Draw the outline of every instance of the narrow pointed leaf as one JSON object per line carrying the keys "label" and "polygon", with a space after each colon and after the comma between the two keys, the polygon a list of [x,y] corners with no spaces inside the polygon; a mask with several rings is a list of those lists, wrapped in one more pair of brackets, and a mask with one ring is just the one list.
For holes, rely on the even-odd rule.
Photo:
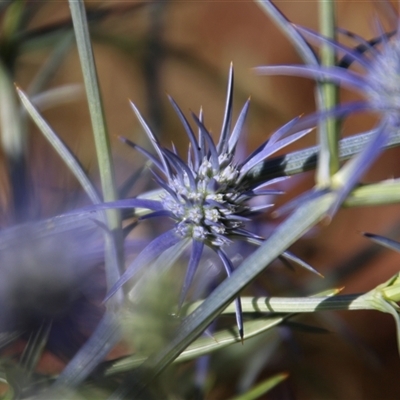
{"label": "narrow pointed leaf", "polygon": [[286,259],[291,261],[302,267],[307,270],[317,275],[322,278],[324,277],[323,275],[316,270],[310,265],[296,256],[292,253],[288,251],[284,251],[286,252],[282,253],[282,257],[286,258]]}
{"label": "narrow pointed leaf", "polygon": [[[206,156],[205,149],[205,141],[204,136],[202,132],[202,130],[199,125],[198,128],[198,140],[200,152],[200,157],[202,162],[204,158]],[[201,106],[200,108],[198,120],[204,125],[204,121],[203,110]]]}
{"label": "narrow pointed leaf", "polygon": [[133,102],[130,102],[131,107],[136,115],[145,132],[150,140],[151,143],[159,156],[162,163],[164,167],[163,169],[169,178],[170,176],[170,171],[164,155],[161,149],[161,147],[156,137],[153,133],[151,129]]}
{"label": "narrow pointed leaf", "polygon": [[227,143],[231,124],[232,114],[233,93],[234,77],[233,64],[231,63],[229,71],[228,84],[227,90],[225,110],[224,114],[223,121],[220,138],[217,147],[218,154],[222,154],[222,153],[226,152]]}
{"label": "narrow pointed leaf", "polygon": [[54,148],[63,160],[79,182],[93,203],[100,203],[101,200],[96,190],[76,158],[43,118],[23,91],[18,88],[16,89],[23,105],[39,129]]}
{"label": "narrow pointed leaf", "polygon": [[218,155],[218,153],[212,138],[211,136],[203,124],[197,117],[193,112],[192,115],[202,134],[202,139],[203,137],[206,142],[211,156],[210,160],[212,165],[215,170],[218,170],[219,166]]}
{"label": "narrow pointed leaf", "polygon": [[199,148],[199,144],[197,141],[192,129],[183,113],[177,104],[172,97],[168,96],[168,98],[171,103],[181,122],[184,127],[185,130],[190,141],[194,156],[194,164],[196,169],[199,168],[201,161],[201,154]]}
{"label": "narrow pointed leaf", "polygon": [[250,103],[250,99],[248,99],[244,105],[241,111],[234,127],[230,136],[228,144],[228,152],[230,153],[234,152],[235,149],[240,136],[244,128],[244,126],[248,112],[249,107]]}
{"label": "narrow pointed leaf", "polygon": [[365,68],[369,68],[370,64],[366,58],[359,52],[336,41],[329,38],[325,37],[310,29],[295,25],[296,29],[305,37],[311,39],[314,43],[321,44],[327,44],[335,49],[343,52],[347,58],[352,59],[352,61],[356,61]]}
{"label": "narrow pointed leaf", "polygon": [[180,309],[186,297],[188,290],[190,287],[197,269],[203,252],[204,246],[204,242],[195,240],[192,240],[192,250],[183,285],[181,291],[180,297],[179,304],[178,308]]}
{"label": "narrow pointed leaf", "polygon": [[344,70],[343,68],[335,67],[316,67],[300,65],[279,65],[275,66],[271,66],[255,67],[255,72],[261,75],[281,75],[296,76],[320,80],[331,80],[351,88],[359,90],[364,93],[367,86],[369,86],[369,82],[361,75],[352,71]]}
{"label": "narrow pointed leaf", "polygon": [[[238,328],[240,338],[243,340],[244,335],[243,322],[242,308],[240,296],[235,299],[235,305],[236,313],[235,311],[236,316],[236,320]],[[232,274],[234,269],[232,263],[226,254],[223,250],[219,249],[217,252],[218,255],[222,261],[228,276],[228,279]]]}
{"label": "narrow pointed leaf", "polygon": [[383,236],[377,235],[370,233],[363,233],[363,235],[371,240],[376,243],[395,251],[400,252],[400,242],[393,240]]}
{"label": "narrow pointed leaf", "polygon": [[286,138],[280,140],[270,145],[268,144],[262,148],[259,152],[247,161],[241,169],[241,173],[242,177],[245,174],[256,165],[264,160],[281,149],[298,140],[306,135],[311,132],[315,128],[311,128],[304,130],[300,131]]}
{"label": "narrow pointed leaf", "polygon": [[256,0],[262,10],[268,14],[271,18],[278,26],[288,39],[293,45],[300,56],[305,63],[311,65],[318,65],[318,59],[313,50],[299,33],[293,25],[285,16],[274,4],[271,0]]}
{"label": "narrow pointed leaf", "polygon": [[172,229],[159,236],[151,242],[145,248],[135,259],[128,267],[124,273],[118,281],[110,290],[105,299],[106,302],[109,299],[128,281],[139,271],[158,257],[165,251],[183,239],[175,233],[175,229]]}
{"label": "narrow pointed leaf", "polygon": [[[218,331],[209,336],[204,336],[199,338],[186,348],[174,362],[183,362],[195,359],[221,349],[230,345],[237,345],[241,343],[241,338],[233,333],[232,328],[222,330]],[[281,315],[279,316],[261,317],[244,323],[244,329],[246,333],[245,340],[266,332],[280,324],[287,316]],[[122,359],[107,363],[105,376],[109,376],[132,370],[138,367],[145,361],[145,357],[132,355]]]}
{"label": "narrow pointed leaf", "polygon": [[149,152],[140,146],[131,141],[125,137],[119,136],[119,139],[124,143],[128,145],[141,153],[150,160],[151,160],[154,165],[160,170],[166,174],[166,172],[161,164],[157,158],[155,157]]}
{"label": "narrow pointed leaf", "polygon": [[265,380],[258,384],[253,388],[241,395],[235,397],[230,400],[255,400],[260,399],[263,395],[267,393],[284,380],[288,378],[289,374],[287,373],[279,373]]}
{"label": "narrow pointed leaf", "polygon": [[193,173],[187,165],[177,156],[173,153],[171,152],[167,149],[164,149],[165,153],[167,153],[175,167],[177,171],[184,172],[185,172],[188,179],[192,190],[196,190],[196,184],[195,179],[193,175]]}

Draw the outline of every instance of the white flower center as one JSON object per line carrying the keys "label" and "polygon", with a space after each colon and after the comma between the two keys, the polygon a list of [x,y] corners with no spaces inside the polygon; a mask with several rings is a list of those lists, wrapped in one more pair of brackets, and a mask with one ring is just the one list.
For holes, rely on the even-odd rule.
{"label": "white flower center", "polygon": [[193,188],[186,173],[180,176],[176,175],[169,181],[169,185],[176,195],[166,193],[163,198],[165,208],[178,220],[177,231],[182,237],[191,237],[198,240],[209,240],[213,245],[221,246],[229,242],[229,239],[221,238],[230,230],[243,224],[236,221],[231,221],[225,217],[243,209],[243,205],[234,203],[241,193],[232,190],[239,175],[239,169],[229,161],[232,157],[228,154],[219,156],[219,161],[224,165],[215,171],[208,157],[204,159],[197,171],[193,171],[195,182],[195,188]]}

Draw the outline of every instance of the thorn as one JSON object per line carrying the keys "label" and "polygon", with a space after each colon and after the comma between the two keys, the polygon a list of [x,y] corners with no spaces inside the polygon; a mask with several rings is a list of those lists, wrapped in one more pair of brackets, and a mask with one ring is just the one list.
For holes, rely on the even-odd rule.
{"label": "thorn", "polygon": [[239,334],[242,346],[244,343],[244,331],[242,327],[237,329],[239,329]]}
{"label": "thorn", "polygon": [[370,233],[366,232],[361,232],[359,233],[368,238],[370,238],[374,236],[374,235]]}

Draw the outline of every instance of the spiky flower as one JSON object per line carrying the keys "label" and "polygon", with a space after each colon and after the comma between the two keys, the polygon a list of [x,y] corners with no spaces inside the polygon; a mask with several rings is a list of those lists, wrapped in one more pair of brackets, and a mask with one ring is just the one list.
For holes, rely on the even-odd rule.
{"label": "spiky flower", "polygon": [[[306,60],[307,65],[290,65],[262,66],[255,69],[261,75],[282,75],[297,76],[315,79],[317,82],[330,81],[361,93],[364,98],[360,101],[354,101],[341,104],[329,110],[321,111],[305,118],[319,120],[328,117],[335,117],[342,118],[355,112],[371,111],[379,113],[380,117],[379,123],[371,132],[371,138],[362,151],[342,168],[332,177],[330,190],[337,191],[336,200],[329,213],[332,216],[369,167],[377,158],[387,143],[394,129],[398,129],[400,121],[400,92],[399,88],[400,78],[400,36],[397,32],[381,33],[379,37],[368,41],[353,33],[338,28],[338,32],[355,41],[357,47],[351,48],[311,30],[294,25],[282,17],[280,21],[291,40],[301,50],[313,51],[305,39],[314,44],[328,46],[334,49],[337,54],[344,57],[338,61],[336,66],[329,66],[319,65],[318,60]],[[260,0],[267,9],[274,8],[273,4],[268,0]],[[358,72],[348,69],[354,63],[364,71]],[[318,187],[312,195],[318,195],[322,193]]]}
{"label": "spiky flower", "polygon": [[[223,264],[228,276],[233,272],[233,265],[225,250],[235,238],[259,245],[263,238],[247,230],[246,225],[251,216],[273,205],[268,203],[262,206],[254,207],[248,202],[255,197],[280,193],[279,191],[265,189],[272,181],[254,183],[246,178],[247,172],[267,157],[308,133],[312,128],[296,131],[297,118],[291,121],[274,133],[267,142],[260,147],[242,162],[235,161],[235,152],[245,121],[249,106],[249,99],[244,105],[232,130],[231,128],[233,91],[233,69],[231,65],[223,125],[218,143],[215,144],[209,132],[204,125],[201,116],[192,115],[198,129],[197,138],[182,111],[172,98],[169,99],[185,130],[190,142],[187,161],[183,161],[175,149],[170,150],[162,146],[134,105],[132,107],[151,142],[158,157],[127,139],[122,140],[142,153],[151,160],[155,167],[152,171],[155,181],[165,190],[158,201],[140,198],[129,199],[103,205],[104,209],[111,206],[116,208],[135,207],[146,208],[153,211],[142,218],[150,218],[166,216],[175,221],[174,227],[152,241],[136,258],[121,278],[108,294],[108,299],[138,271],[176,244],[184,240],[192,244],[192,250],[181,294],[180,306],[184,300],[206,245],[217,253]],[[237,318],[240,334],[243,334],[239,298],[237,303]],[[289,253],[283,255],[310,269],[310,267]]]}
{"label": "spiky flower", "polygon": [[[287,65],[259,67],[255,70],[262,74],[294,75],[312,78],[319,80],[330,80],[363,94],[365,99],[360,102],[349,102],[344,106],[348,111],[371,110],[380,112],[384,119],[391,120],[392,125],[398,123],[400,111],[400,35],[392,33],[382,33],[378,38],[368,41],[345,30],[338,30],[343,34],[356,40],[359,45],[353,49],[338,42],[322,36],[314,31],[301,27],[296,27],[299,32],[309,40],[318,44],[330,46],[344,56],[341,62],[336,66]],[[366,72],[360,73],[347,69],[354,62]]]}

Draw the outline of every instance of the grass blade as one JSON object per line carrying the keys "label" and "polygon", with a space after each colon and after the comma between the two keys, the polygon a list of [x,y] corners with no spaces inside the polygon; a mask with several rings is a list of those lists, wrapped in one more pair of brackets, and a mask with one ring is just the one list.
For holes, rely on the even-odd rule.
{"label": "grass blade", "polygon": [[76,158],[43,118],[26,95],[21,89],[17,88],[17,91],[22,103],[36,125],[60,156],[77,179],[92,202],[96,204],[102,202],[95,188],[84,171],[78,160]]}
{"label": "grass blade", "polygon": [[279,373],[265,380],[247,392],[230,400],[256,400],[271,390],[277,385],[286,379],[289,375],[286,373]]}

